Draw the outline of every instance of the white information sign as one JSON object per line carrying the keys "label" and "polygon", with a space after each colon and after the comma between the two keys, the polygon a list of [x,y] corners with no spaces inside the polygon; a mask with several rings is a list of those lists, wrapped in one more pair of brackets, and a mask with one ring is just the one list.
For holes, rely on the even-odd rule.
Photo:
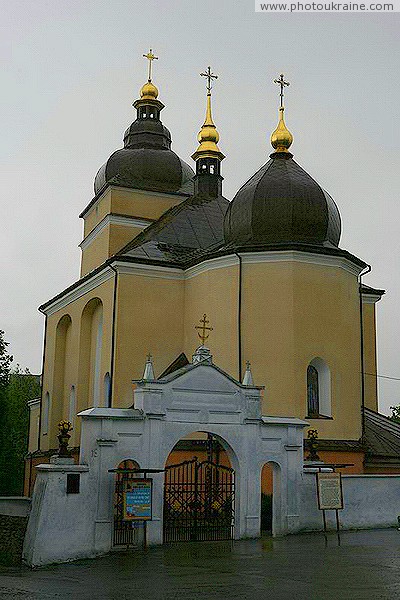
{"label": "white information sign", "polygon": [[342,490],[341,473],[317,473],[318,508],[321,510],[338,510],[343,509],[343,495]]}

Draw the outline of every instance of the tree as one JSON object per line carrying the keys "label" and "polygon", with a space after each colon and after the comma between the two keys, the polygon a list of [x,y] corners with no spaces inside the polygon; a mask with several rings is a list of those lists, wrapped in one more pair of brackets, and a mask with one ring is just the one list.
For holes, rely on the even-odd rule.
{"label": "tree", "polygon": [[391,416],[389,418],[393,421],[400,424],[400,405],[396,405],[398,406],[394,406],[390,407],[390,408],[392,412]]}
{"label": "tree", "polygon": [[8,342],[4,338],[4,331],[0,330],[0,495],[3,494],[7,472],[7,454],[5,446],[6,434],[6,423],[7,401],[7,390],[9,382],[10,368],[12,360],[12,356],[7,353]]}
{"label": "tree", "polygon": [[38,376],[30,374],[28,370],[23,370],[18,366],[11,371],[11,365],[13,358],[7,351],[8,343],[4,338],[4,332],[0,330],[0,495],[21,495],[23,490],[24,458],[27,451],[28,440],[29,416],[28,401],[40,395],[40,385]]}

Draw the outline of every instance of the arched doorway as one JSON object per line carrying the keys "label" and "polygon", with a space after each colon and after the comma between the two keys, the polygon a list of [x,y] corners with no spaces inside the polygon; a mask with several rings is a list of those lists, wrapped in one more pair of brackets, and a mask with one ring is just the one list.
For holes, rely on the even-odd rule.
{"label": "arched doorway", "polygon": [[173,448],[166,461],[164,486],[163,527],[163,538],[165,543],[188,541],[209,541],[233,539],[234,531],[234,517],[235,473],[232,467],[226,450],[218,437],[210,433],[196,432],[179,441]]}
{"label": "arched doorway", "polygon": [[280,490],[280,466],[276,463],[271,461],[264,464],[261,471],[261,516],[260,523],[261,535],[277,535],[280,530],[280,501],[281,497]]}

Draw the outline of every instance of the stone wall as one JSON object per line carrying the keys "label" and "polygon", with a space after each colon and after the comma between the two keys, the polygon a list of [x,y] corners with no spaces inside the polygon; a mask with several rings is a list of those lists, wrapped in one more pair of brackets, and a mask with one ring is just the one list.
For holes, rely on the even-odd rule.
{"label": "stone wall", "polygon": [[0,564],[7,565],[12,565],[21,563],[22,557],[22,552],[24,537],[28,519],[28,517],[5,515],[0,515]]}
{"label": "stone wall", "polygon": [[[361,529],[397,527],[397,518],[400,513],[400,475],[375,475],[363,474],[361,475],[342,475],[344,505],[344,509],[339,512],[340,524],[342,529]],[[323,522],[322,511],[318,510],[315,473],[304,473],[302,482],[300,523],[302,531],[314,531],[323,529]],[[328,529],[335,529],[335,511],[326,511]]]}

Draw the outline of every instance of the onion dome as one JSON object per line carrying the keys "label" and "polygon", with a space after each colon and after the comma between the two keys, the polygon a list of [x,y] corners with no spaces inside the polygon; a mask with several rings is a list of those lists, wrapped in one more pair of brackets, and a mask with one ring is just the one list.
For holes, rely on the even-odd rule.
{"label": "onion dome", "polygon": [[225,243],[236,247],[251,246],[256,247],[301,244],[331,248],[338,247],[341,231],[341,221],[339,211],[332,197],[299,165],[293,160],[293,156],[288,150],[294,138],[286,127],[283,116],[283,85],[288,85],[282,78],[275,81],[281,84],[281,105],[279,111],[279,123],[271,138],[271,143],[275,151],[270,156],[270,160],[257,171],[239,190],[230,204],[225,218],[224,229]]}
{"label": "onion dome", "polygon": [[207,78],[207,90],[206,113],[205,119],[197,138],[199,145],[192,157],[196,162],[196,175],[194,180],[195,194],[200,193],[215,196],[221,195],[222,191],[222,177],[220,171],[220,166],[222,161],[225,157],[218,147],[219,135],[212,118],[211,105],[211,84],[213,79],[217,79],[219,77],[212,73],[209,65],[206,72],[199,74]]}
{"label": "onion dome", "polygon": [[169,131],[162,123],[160,119],[160,113],[164,106],[158,98],[158,89],[151,81],[151,61],[157,58],[151,52],[144,56],[149,59],[149,79],[142,87],[140,91],[140,98],[133,103],[137,111],[137,118],[124,133],[124,147],[114,152],[106,162],[99,170],[95,178],[94,185],[95,194],[99,193],[107,184],[119,185],[133,188],[167,193],[182,192],[190,192],[193,188],[192,180],[195,174],[190,166],[177,156],[171,149],[171,135]]}

